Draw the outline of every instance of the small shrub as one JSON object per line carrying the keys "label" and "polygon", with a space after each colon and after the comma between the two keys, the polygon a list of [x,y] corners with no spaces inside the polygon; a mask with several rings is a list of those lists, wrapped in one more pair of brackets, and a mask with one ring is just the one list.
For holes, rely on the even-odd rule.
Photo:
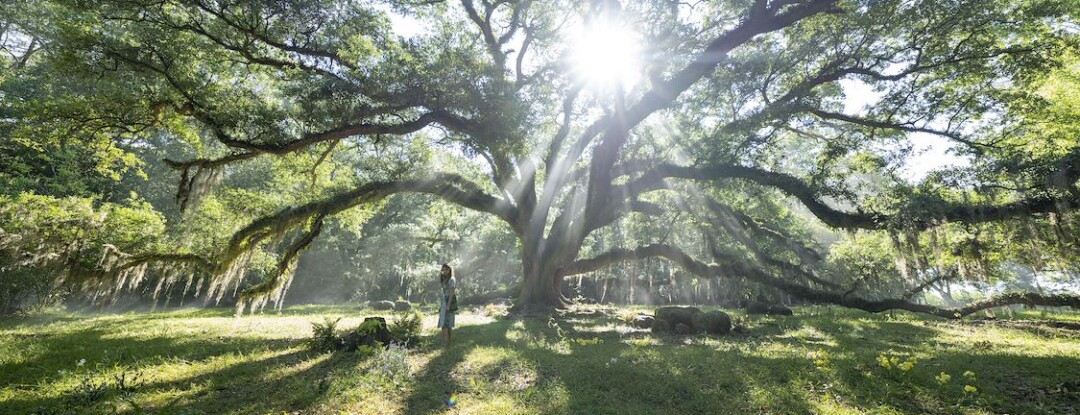
{"label": "small shrub", "polygon": [[363,360],[375,355],[379,349],[374,346],[368,345],[359,345],[355,351],[355,355],[361,360]]}
{"label": "small shrub", "polygon": [[342,342],[336,332],[336,327],[341,318],[332,320],[327,318],[321,323],[313,322],[312,325],[313,332],[311,337],[306,340],[307,347],[311,350],[316,352],[323,353],[334,351],[341,347]]}
{"label": "small shrub", "polygon": [[405,312],[398,315],[388,327],[392,337],[396,340],[410,344],[414,344],[419,339],[422,328],[422,318],[419,312],[415,311]]}
{"label": "small shrub", "polygon": [[624,323],[629,326],[633,326],[636,319],[641,313],[633,310],[623,310],[618,313],[617,318]]}

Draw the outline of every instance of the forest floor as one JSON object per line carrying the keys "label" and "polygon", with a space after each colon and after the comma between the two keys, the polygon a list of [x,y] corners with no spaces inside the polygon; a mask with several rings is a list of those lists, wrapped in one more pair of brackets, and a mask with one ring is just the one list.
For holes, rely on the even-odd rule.
{"label": "forest floor", "polygon": [[363,360],[355,353],[312,353],[303,344],[314,322],[341,317],[339,328],[356,327],[364,316],[393,314],[345,307],[305,306],[236,319],[224,309],[81,315],[53,312],[0,320],[0,414],[137,413],[176,414],[644,414],[805,413],[860,414],[958,413],[1061,414],[1080,413],[1080,312],[1025,311],[995,320],[949,321],[904,313],[876,314],[822,307],[796,308],[794,317],[732,316],[747,330],[722,336],[660,336],[630,327],[619,317],[631,309],[586,307],[554,318],[506,318],[494,307],[462,310],[452,347],[444,348],[435,333],[433,312],[427,310],[423,340],[407,353],[381,353]]}

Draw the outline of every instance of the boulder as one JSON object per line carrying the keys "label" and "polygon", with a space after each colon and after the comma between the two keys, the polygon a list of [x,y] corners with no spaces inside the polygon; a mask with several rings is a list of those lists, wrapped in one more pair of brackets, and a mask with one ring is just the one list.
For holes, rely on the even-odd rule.
{"label": "boulder", "polygon": [[747,314],[767,314],[769,309],[769,305],[765,303],[753,301],[747,304],[746,309]]}
{"label": "boulder", "polygon": [[361,346],[365,346],[380,347],[388,344],[392,339],[391,334],[383,317],[368,317],[355,329],[344,335],[342,339],[343,343],[343,349],[347,351],[354,351]]}
{"label": "boulder", "polygon": [[717,310],[695,314],[692,319],[693,324],[692,329],[696,332],[702,332],[710,334],[723,334],[728,333],[731,329],[732,325],[730,317],[724,312]]}
{"label": "boulder", "polygon": [[370,307],[374,310],[381,310],[379,311],[392,310],[394,307],[395,303],[391,301],[382,300],[384,301],[374,301],[370,302]]}
{"label": "boulder", "polygon": [[394,311],[407,311],[411,310],[412,306],[410,302],[403,300],[394,301],[393,308]]}
{"label": "boulder", "polygon": [[693,327],[693,315],[701,313],[701,309],[694,307],[687,307],[665,306],[657,309],[655,313],[656,320],[664,320],[673,328],[678,324],[684,324],[689,327]]}
{"label": "boulder", "polygon": [[652,326],[654,332],[664,332],[673,331],[677,334],[705,333],[712,334],[724,334],[731,331],[732,325],[730,316],[719,310],[704,312],[695,307],[671,307],[661,307],[656,310],[655,317]]}
{"label": "boulder", "polygon": [[635,316],[633,320],[631,325],[636,328],[647,329],[652,328],[655,320],[656,319],[652,316],[642,314]]}
{"label": "boulder", "polygon": [[652,331],[656,333],[663,333],[671,331],[671,326],[666,320],[655,319],[651,327]]}

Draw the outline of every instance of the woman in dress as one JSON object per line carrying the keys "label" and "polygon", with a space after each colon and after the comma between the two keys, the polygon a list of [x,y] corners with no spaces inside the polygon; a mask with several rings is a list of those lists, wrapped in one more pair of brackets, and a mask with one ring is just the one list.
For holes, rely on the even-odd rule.
{"label": "woman in dress", "polygon": [[442,289],[442,293],[440,297],[438,326],[441,330],[446,346],[450,345],[452,328],[454,327],[456,310],[451,310],[451,299],[456,295],[456,281],[453,270],[450,265],[443,263],[440,274],[440,284]]}

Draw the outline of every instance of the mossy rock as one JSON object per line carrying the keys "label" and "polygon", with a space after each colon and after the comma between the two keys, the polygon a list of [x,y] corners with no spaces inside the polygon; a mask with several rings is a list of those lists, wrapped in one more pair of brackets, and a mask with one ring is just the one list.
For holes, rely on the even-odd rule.
{"label": "mossy rock", "polygon": [[691,326],[686,325],[686,324],[679,323],[675,325],[674,332],[675,334],[684,335],[691,334],[692,332]]}
{"label": "mossy rock", "polygon": [[381,301],[374,301],[370,303],[370,307],[374,310],[384,311],[393,310],[395,305],[394,301],[388,301],[385,300]]}
{"label": "mossy rock", "polygon": [[694,332],[702,332],[710,334],[723,334],[727,333],[731,330],[732,325],[730,316],[723,312],[718,310],[705,312],[694,315],[692,319],[693,323],[692,327]]}
{"label": "mossy rock", "polygon": [[700,309],[695,307],[687,307],[665,306],[657,309],[655,313],[656,320],[663,320],[667,322],[669,326],[673,328],[678,324],[683,324],[693,328],[693,315],[702,313]]}
{"label": "mossy rock", "polygon": [[651,329],[654,333],[665,333],[671,331],[671,327],[666,320],[655,319],[652,324]]}
{"label": "mossy rock", "polygon": [[402,300],[398,300],[393,303],[393,311],[408,311],[412,309],[412,304],[408,301]]}

